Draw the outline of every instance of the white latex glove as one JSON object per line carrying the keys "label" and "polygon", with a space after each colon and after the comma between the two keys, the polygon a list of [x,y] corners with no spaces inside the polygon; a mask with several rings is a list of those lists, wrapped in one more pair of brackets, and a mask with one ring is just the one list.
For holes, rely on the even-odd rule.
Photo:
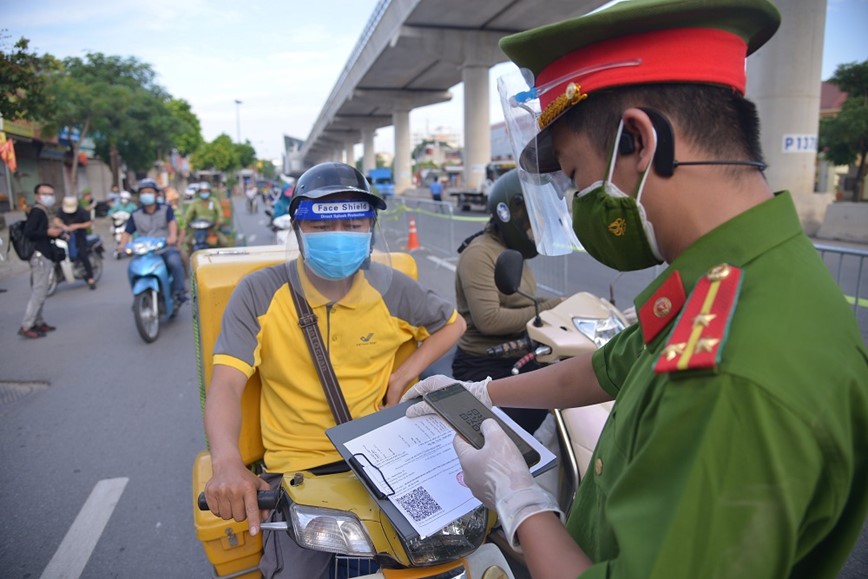
{"label": "white latex glove", "polygon": [[[411,388],[401,397],[400,403],[446,387],[457,382],[463,385],[468,391],[488,408],[492,408],[492,402],[488,394],[487,385],[493,379],[489,377],[479,382],[472,382],[460,381],[445,375],[435,375],[420,381]],[[410,418],[436,413],[426,402],[420,402],[409,407],[404,415]]]}
{"label": "white latex glove", "polygon": [[535,482],[518,449],[496,421],[487,418],[480,427],[486,443],[478,451],[457,434],[452,442],[462,467],[464,480],[475,496],[490,509],[495,509],[507,539],[513,548],[522,552],[516,541],[516,531],[520,524],[529,517],[541,512],[555,511],[564,521],[564,516],[553,496],[544,490]]}

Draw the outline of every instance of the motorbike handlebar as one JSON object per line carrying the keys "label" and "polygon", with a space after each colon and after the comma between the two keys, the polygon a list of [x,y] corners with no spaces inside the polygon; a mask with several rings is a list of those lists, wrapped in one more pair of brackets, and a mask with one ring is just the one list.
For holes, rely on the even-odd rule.
{"label": "motorbike handlebar", "polygon": [[527,354],[518,360],[513,366],[511,370],[511,375],[518,375],[520,372],[522,367],[528,363],[536,358],[536,351]]}
{"label": "motorbike handlebar", "polygon": [[487,355],[491,357],[503,357],[520,352],[526,352],[533,348],[533,342],[527,335],[517,340],[513,340],[487,349]]}
{"label": "motorbike handlebar", "polygon": [[[280,489],[274,489],[270,490],[263,490],[257,491],[257,498],[258,508],[261,510],[270,510],[275,509],[279,501]],[[210,511],[203,491],[198,495],[197,504],[199,509],[203,511]]]}

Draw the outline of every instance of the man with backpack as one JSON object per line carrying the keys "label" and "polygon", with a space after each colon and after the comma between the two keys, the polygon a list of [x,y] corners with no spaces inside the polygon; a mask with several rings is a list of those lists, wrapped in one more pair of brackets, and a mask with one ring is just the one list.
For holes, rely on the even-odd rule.
{"label": "man with backpack", "polygon": [[42,316],[42,310],[47,294],[54,263],[51,257],[54,253],[51,239],[61,235],[63,230],[50,224],[49,211],[56,201],[54,187],[47,183],[40,183],[34,189],[36,202],[27,215],[24,231],[25,237],[33,244],[34,250],[29,259],[31,271],[31,293],[18,334],[29,339],[42,338],[48,332],[57,329],[45,322]]}

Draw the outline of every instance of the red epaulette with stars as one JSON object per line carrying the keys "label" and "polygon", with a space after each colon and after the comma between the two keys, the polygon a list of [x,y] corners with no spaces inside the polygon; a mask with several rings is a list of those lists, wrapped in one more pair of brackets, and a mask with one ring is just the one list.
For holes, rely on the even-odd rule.
{"label": "red epaulette with stars", "polygon": [[721,264],[713,268],[699,280],[690,295],[662,353],[655,366],[655,373],[667,373],[688,370],[713,370],[717,368],[741,287],[742,270],[726,264]]}

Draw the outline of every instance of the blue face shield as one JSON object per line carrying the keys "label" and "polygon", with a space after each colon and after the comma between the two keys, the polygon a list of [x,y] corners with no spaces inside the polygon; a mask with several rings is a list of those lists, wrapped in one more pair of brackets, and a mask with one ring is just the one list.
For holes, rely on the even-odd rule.
{"label": "blue face shield", "polygon": [[346,278],[354,274],[370,255],[372,233],[346,232],[324,232],[301,233],[303,255],[306,263],[317,276],[329,280],[338,280]]}

